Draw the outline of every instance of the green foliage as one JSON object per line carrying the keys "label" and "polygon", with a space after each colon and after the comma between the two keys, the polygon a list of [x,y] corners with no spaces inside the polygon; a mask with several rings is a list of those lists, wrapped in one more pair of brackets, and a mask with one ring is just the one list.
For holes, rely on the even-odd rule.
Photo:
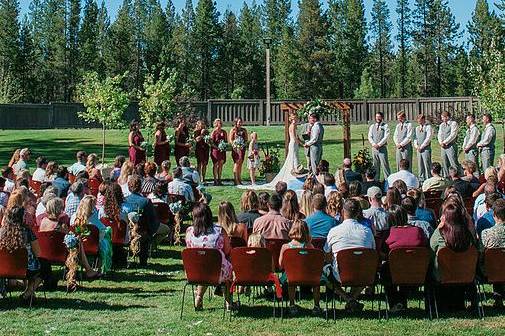
{"label": "green foliage", "polygon": [[373,80],[372,77],[369,72],[368,68],[365,68],[361,76],[361,83],[359,88],[355,90],[354,94],[354,98],[357,99],[367,99],[378,98],[380,95],[375,88],[373,84]]}
{"label": "green foliage", "polygon": [[363,174],[365,173],[367,169],[371,168],[373,165],[373,161],[370,153],[368,147],[365,147],[358,151],[356,155],[355,155],[352,163],[354,167],[356,172]]}
{"label": "green foliage", "polygon": [[485,54],[486,63],[489,69],[488,78],[482,81],[481,84],[482,89],[480,93],[480,97],[483,108],[493,115],[494,120],[498,122],[503,122],[505,119],[505,53],[496,47],[496,43],[494,40],[488,53]]}
{"label": "green foliage", "polygon": [[258,170],[259,170],[260,175],[265,176],[265,174],[273,173],[274,175],[280,171],[280,145],[273,146],[269,144],[262,144],[260,147],[263,153],[264,158],[263,159]]}
{"label": "green foliage", "polygon": [[391,74],[393,55],[390,30],[393,28],[389,18],[389,10],[385,1],[383,0],[374,0],[372,11],[372,18],[370,27],[372,35],[372,48],[370,56],[370,61],[371,67],[378,70],[372,73],[373,81],[378,84],[380,96],[383,97],[389,97],[391,94]]}
{"label": "green foliage", "polygon": [[320,99],[313,99],[305,104],[304,106],[297,111],[297,115],[299,120],[303,121],[307,119],[311,113],[317,113],[321,119],[323,116],[336,116],[340,115],[340,111],[327,103]]}

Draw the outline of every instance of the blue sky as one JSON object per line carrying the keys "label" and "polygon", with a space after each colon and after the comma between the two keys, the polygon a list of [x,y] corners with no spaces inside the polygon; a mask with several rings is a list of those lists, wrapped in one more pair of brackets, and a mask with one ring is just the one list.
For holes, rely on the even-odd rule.
{"label": "blue sky", "polygon": [[[456,20],[461,26],[461,28],[466,28],[466,24],[470,19],[475,6],[476,0],[448,0],[450,6],[455,16]],[[238,12],[244,2],[251,4],[254,1],[248,0],[243,1],[237,0],[217,0],[218,9],[222,14],[228,7],[235,12]],[[111,17],[114,17],[115,13],[122,2],[122,0],[105,0],[106,4],[108,7]],[[386,0],[390,9],[391,19],[394,25],[396,21],[396,14],[395,12],[396,0]],[[30,0],[19,0],[22,13],[27,13]],[[373,0],[365,0],[367,20],[370,21],[370,11],[372,7]],[[185,0],[173,0],[177,10],[179,10],[184,6]],[[292,0],[293,13],[296,14],[298,10],[297,8],[298,0]],[[488,0],[492,8],[497,9],[493,4],[499,0]],[[167,0],[161,0],[162,5],[166,7]],[[322,0],[323,5],[327,4],[328,0]],[[196,7],[197,0],[192,0]],[[257,3],[261,3],[263,0],[256,0]],[[412,4],[414,0],[409,0]]]}

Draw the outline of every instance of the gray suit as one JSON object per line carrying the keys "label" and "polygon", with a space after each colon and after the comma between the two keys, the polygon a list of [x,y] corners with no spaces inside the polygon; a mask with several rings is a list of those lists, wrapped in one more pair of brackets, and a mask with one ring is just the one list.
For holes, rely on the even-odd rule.
{"label": "gray suit", "polygon": [[482,135],[481,139],[477,145],[481,150],[481,157],[483,171],[489,167],[493,166],[494,162],[495,151],[496,131],[495,127],[490,123],[486,125],[486,126]]}
{"label": "gray suit", "polygon": [[[463,144],[463,148],[465,151],[465,160],[471,161],[475,163],[477,168],[477,174],[479,168],[477,143],[480,135],[480,131],[474,123],[467,130],[465,136]],[[467,153],[466,149],[469,149]]]}
{"label": "gray suit", "polygon": [[400,123],[396,126],[393,138],[395,145],[397,146],[399,145],[403,147],[402,149],[396,149],[396,155],[397,171],[401,170],[400,169],[400,160],[404,159],[408,160],[410,165],[409,171],[412,172],[412,142],[411,144],[412,138],[412,124],[408,121],[403,122],[405,123]]}
{"label": "gray suit", "polygon": [[[416,127],[415,132],[414,146],[417,151],[418,164],[419,178],[420,181],[424,181],[431,177],[432,155],[431,144],[431,140],[433,133],[432,127],[429,123],[424,125],[420,125]],[[422,150],[418,150],[419,147]]]}
{"label": "gray suit", "polygon": [[378,149],[372,148],[373,165],[376,171],[376,179],[379,180],[380,179],[381,167],[384,172],[384,178],[386,178],[390,175],[390,171],[388,159],[387,142],[389,135],[389,129],[386,123],[383,122],[379,124],[375,123],[370,126],[368,134],[368,140],[372,146],[377,144],[379,147]]}
{"label": "gray suit", "polygon": [[444,177],[448,177],[449,173],[448,171],[449,167],[454,167],[460,171],[461,171],[460,166],[458,160],[458,150],[457,146],[458,126],[455,120],[450,120],[446,123],[441,123],[439,127],[438,137],[438,141],[441,146],[445,143],[446,148],[441,147],[441,157]]}
{"label": "gray suit", "polygon": [[[306,123],[302,125],[303,130],[302,134],[306,135],[310,133],[312,126],[310,123]],[[304,154],[306,158],[307,164],[307,169],[311,168],[310,167],[310,155],[309,148],[305,148],[304,146]]]}
{"label": "gray suit", "polygon": [[312,125],[311,131],[311,135],[310,140],[304,143],[309,146],[310,165],[311,170],[314,174],[317,174],[317,167],[322,158],[323,148],[324,129],[321,123],[318,121]]}

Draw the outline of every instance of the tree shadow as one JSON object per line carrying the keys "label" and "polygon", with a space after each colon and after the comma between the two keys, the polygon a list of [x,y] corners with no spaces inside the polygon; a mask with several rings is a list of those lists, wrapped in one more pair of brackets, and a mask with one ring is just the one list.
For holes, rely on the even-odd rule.
{"label": "tree shadow", "polygon": [[[41,308],[55,310],[71,309],[77,311],[81,310],[86,311],[94,311],[98,310],[111,311],[122,311],[134,309],[151,308],[152,306],[133,304],[124,305],[120,304],[111,304],[101,301],[94,300],[90,301],[83,300],[80,298],[74,298],[70,297],[66,298],[56,298],[48,297],[46,302],[45,298],[39,297],[37,303],[32,307],[37,308]],[[13,299],[11,300],[1,300],[7,302],[10,301],[7,305],[3,302],[0,303],[0,310],[3,306],[7,310],[13,310],[22,307],[19,299]]]}

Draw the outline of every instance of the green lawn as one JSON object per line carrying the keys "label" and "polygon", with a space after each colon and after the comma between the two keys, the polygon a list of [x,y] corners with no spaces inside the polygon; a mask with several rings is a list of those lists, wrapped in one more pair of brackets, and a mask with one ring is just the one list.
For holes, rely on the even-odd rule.
{"label": "green lawn", "polygon": [[[47,293],[48,303],[43,300],[33,309],[18,307],[15,292],[13,301],[0,300],[0,325],[1,335],[201,335],[209,336],[214,335],[372,335],[496,335],[505,334],[505,319],[502,312],[491,309],[491,302],[487,302],[486,319],[482,321],[472,316],[462,315],[452,316],[436,321],[427,320],[423,312],[417,309],[417,301],[411,301],[412,311],[402,317],[394,316],[388,321],[378,321],[376,313],[371,313],[371,304],[367,302],[366,313],[348,317],[342,312],[343,306],[339,305],[338,321],[326,323],[323,318],[310,317],[311,301],[301,301],[301,306],[308,309],[299,317],[273,321],[271,317],[271,303],[263,300],[256,301],[256,308],[245,307],[233,321],[221,319],[221,298],[215,297],[210,303],[206,296],[204,312],[196,313],[191,310],[191,293],[188,292],[185,318],[181,321],[178,317],[184,276],[180,256],[180,248],[162,246],[160,251],[151,262],[151,268],[144,270],[118,270],[105,279],[91,283],[83,282],[84,288],[73,294],[66,294],[61,286],[59,291]],[[75,152],[83,148],[88,152],[100,152],[100,130],[45,130],[41,131],[0,131],[0,162],[6,164],[14,147],[30,147],[36,156],[43,155],[67,165],[72,163]],[[341,127],[327,127],[324,154],[333,171],[342,160]],[[108,137],[107,158],[111,159],[118,153],[126,154],[126,131],[110,131]],[[214,198],[212,204],[214,211],[220,200],[231,200],[237,207],[241,191],[233,187],[208,187]],[[283,144],[283,127],[250,127],[259,133],[260,141]],[[366,126],[353,126],[353,153],[361,148],[361,134],[366,134]],[[227,161],[225,177],[231,177],[231,160]],[[500,128],[498,148],[502,148],[502,136]],[[439,156],[439,148],[435,146],[434,160]],[[391,164],[394,153],[390,143]]]}

